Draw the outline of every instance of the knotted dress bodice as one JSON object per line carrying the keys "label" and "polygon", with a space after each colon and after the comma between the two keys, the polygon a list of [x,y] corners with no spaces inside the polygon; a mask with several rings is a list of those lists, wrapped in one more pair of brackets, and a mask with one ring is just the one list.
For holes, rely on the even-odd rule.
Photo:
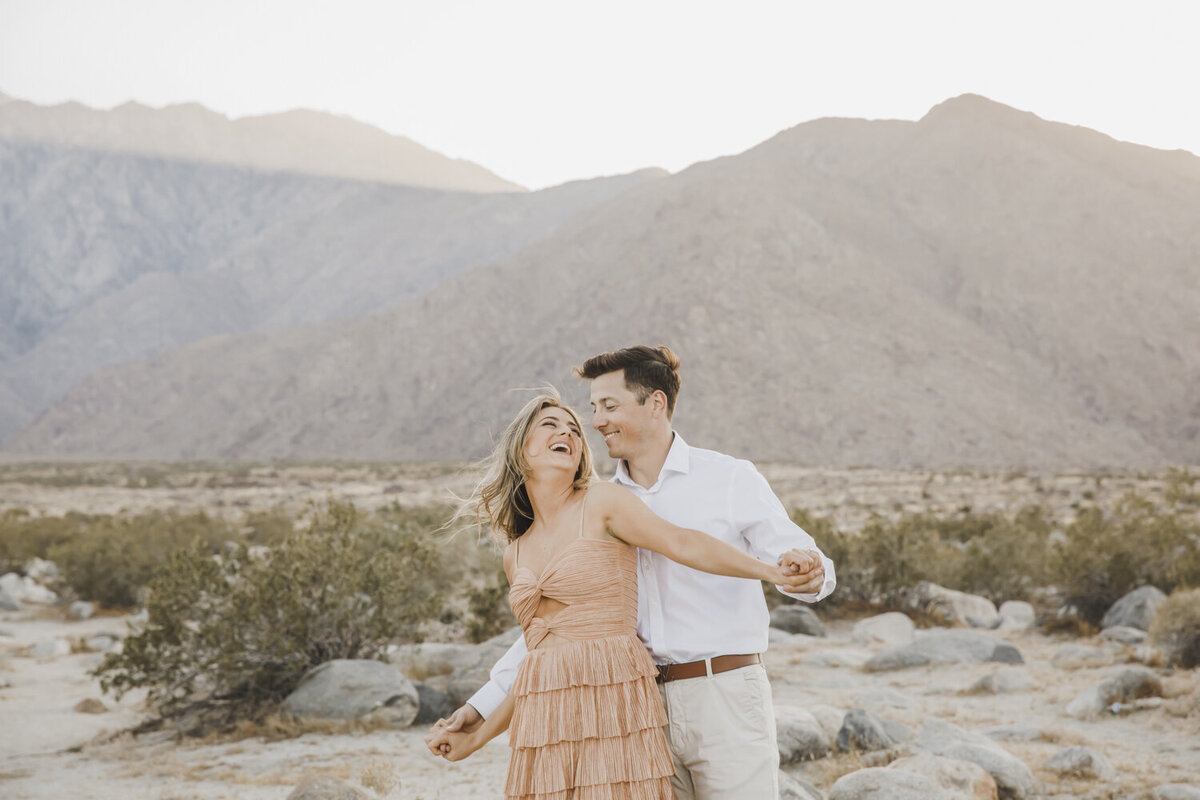
{"label": "knotted dress bodice", "polygon": [[[547,564],[540,576],[530,568],[518,565],[514,571],[509,596],[512,609],[523,629],[527,648],[536,650],[549,633],[564,639],[577,641],[635,634],[638,605],[635,548],[616,540],[587,538],[580,536]],[[549,616],[538,616],[537,611],[543,597],[559,601],[565,606]]]}

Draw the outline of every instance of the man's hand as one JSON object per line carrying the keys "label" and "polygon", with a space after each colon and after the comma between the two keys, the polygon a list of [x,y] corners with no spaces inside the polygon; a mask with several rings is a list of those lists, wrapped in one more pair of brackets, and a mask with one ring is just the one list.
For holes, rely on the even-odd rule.
{"label": "man's hand", "polygon": [[426,745],[434,755],[445,755],[450,752],[450,740],[449,733],[474,733],[483,723],[483,718],[475,708],[468,704],[464,704],[453,712],[448,719],[439,719],[431,728],[425,739]]}
{"label": "man's hand", "polygon": [[798,594],[817,594],[823,586],[825,574],[824,565],[817,551],[793,549],[780,556],[778,563],[783,569],[786,581],[779,586],[786,591]]}

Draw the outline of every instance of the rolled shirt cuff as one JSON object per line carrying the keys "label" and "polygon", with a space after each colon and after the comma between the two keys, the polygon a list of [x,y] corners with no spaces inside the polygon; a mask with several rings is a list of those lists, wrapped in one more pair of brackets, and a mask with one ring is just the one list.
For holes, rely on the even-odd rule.
{"label": "rolled shirt cuff", "polygon": [[489,718],[503,702],[508,694],[493,682],[489,681],[468,699],[468,704],[475,708],[485,720]]}

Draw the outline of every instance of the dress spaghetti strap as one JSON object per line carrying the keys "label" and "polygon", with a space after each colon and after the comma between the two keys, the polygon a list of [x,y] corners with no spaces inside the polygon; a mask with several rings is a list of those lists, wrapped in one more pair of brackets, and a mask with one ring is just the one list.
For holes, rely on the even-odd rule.
{"label": "dress spaghetti strap", "polygon": [[584,522],[587,498],[587,490],[585,490],[583,499],[581,504],[580,525],[578,538],[583,538],[584,530]]}

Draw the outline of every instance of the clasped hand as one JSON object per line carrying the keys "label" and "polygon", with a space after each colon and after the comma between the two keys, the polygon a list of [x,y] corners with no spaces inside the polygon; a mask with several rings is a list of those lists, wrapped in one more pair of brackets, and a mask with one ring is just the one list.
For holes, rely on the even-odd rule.
{"label": "clasped hand", "polygon": [[779,557],[778,564],[783,569],[784,581],[778,585],[786,591],[798,594],[817,594],[824,584],[825,570],[819,553],[811,550],[792,549]]}
{"label": "clasped hand", "polygon": [[425,738],[425,742],[431,753],[442,757],[449,761],[460,761],[479,749],[479,743],[475,741],[474,734],[482,724],[482,718],[474,708],[468,705],[464,705],[454,712],[449,719],[440,719],[433,725]]}

